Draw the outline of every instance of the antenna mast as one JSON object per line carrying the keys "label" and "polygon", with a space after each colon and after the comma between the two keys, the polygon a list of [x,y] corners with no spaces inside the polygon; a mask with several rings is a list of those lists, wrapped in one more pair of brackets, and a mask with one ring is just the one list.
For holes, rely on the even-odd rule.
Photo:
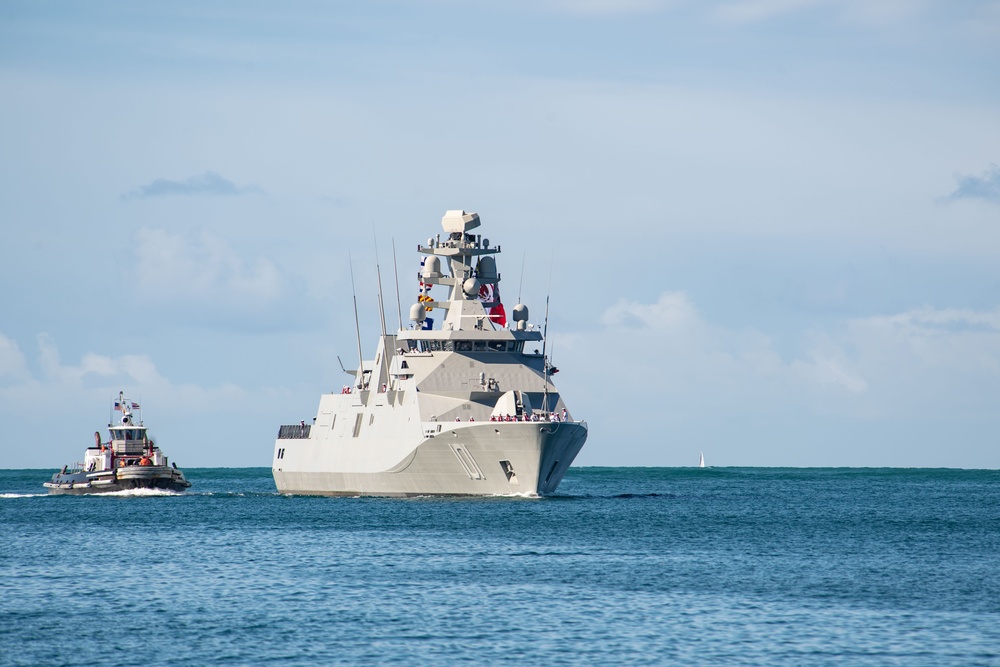
{"label": "antenna mast", "polygon": [[373,226],[373,234],[375,254],[378,291],[378,301],[382,336],[385,337],[386,333],[385,319],[382,287],[381,283],[380,268],[378,259],[377,240]]}
{"label": "antenna mast", "polygon": [[397,312],[399,324],[399,330],[402,331],[401,309],[400,302],[400,297],[398,279],[398,266],[396,256],[395,246],[393,237],[392,244],[394,266],[395,286],[396,290]]}
{"label": "antenna mast", "polygon": [[350,252],[349,253],[349,263],[352,286],[352,293],[356,328],[357,344],[359,358],[359,362],[357,380],[357,388],[362,390],[364,383],[363,378],[364,372],[358,313],[356,293],[353,271],[353,264]]}
{"label": "antenna mast", "polygon": [[548,389],[549,363],[546,354],[546,348],[548,341],[547,328],[548,330],[549,306],[549,297],[551,290],[552,268],[554,261],[554,249],[553,252],[553,257],[550,263],[550,269],[546,300],[545,316],[543,334],[543,401],[542,412],[548,414]]}
{"label": "antenna mast", "polygon": [[522,303],[521,302],[521,295],[523,283],[523,276],[525,260],[526,252],[525,250],[522,255],[522,263],[520,275],[518,295],[518,304]]}
{"label": "antenna mast", "polygon": [[549,309],[549,297],[547,294],[546,303],[545,319],[543,333],[543,399],[542,408],[543,414],[548,415],[548,384],[549,366],[548,359],[546,355],[546,348],[548,341],[547,333]]}

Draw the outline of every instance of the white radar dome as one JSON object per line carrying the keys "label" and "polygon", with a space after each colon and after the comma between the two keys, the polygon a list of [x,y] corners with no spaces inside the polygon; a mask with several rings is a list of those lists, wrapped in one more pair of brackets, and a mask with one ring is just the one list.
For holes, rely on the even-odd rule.
{"label": "white radar dome", "polygon": [[480,281],[475,278],[470,278],[465,280],[463,284],[463,290],[467,296],[473,297],[474,296],[478,296],[479,292],[480,285]]}
{"label": "white radar dome", "polygon": [[422,276],[430,278],[438,278],[442,276],[440,259],[436,256],[428,256],[424,259],[422,271]]}
{"label": "white radar dome", "polygon": [[519,303],[513,307],[512,312],[512,319],[517,322],[527,321],[528,317],[528,306]]}
{"label": "white radar dome", "polygon": [[489,256],[485,256],[479,261],[478,272],[478,277],[484,281],[491,281],[497,278],[495,258]]}
{"label": "white radar dome", "polygon": [[415,322],[423,322],[426,316],[426,309],[422,303],[416,303],[411,306],[410,311],[410,319]]}

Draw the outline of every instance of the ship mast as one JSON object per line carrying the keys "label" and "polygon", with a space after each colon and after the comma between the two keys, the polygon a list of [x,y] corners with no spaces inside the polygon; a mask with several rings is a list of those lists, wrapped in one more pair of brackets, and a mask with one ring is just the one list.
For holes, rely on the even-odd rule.
{"label": "ship mast", "polygon": [[352,293],[356,330],[356,334],[359,362],[357,377],[357,390],[363,389],[364,381],[364,377],[363,360],[361,343],[359,322],[357,304],[356,292],[353,273],[353,264],[351,256],[349,251],[349,263],[352,286]]}

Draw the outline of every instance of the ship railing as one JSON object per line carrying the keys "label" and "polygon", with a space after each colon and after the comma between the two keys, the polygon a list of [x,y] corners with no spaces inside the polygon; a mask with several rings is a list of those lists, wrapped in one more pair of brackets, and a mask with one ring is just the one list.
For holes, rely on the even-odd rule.
{"label": "ship railing", "polygon": [[279,429],[278,439],[305,439],[309,437],[311,429],[311,425],[303,424],[294,424],[292,425],[282,425]]}

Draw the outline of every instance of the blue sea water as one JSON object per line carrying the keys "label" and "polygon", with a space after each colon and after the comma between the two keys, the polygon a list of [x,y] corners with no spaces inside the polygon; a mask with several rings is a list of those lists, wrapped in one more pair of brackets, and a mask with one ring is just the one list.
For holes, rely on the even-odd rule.
{"label": "blue sea water", "polygon": [[399,499],[285,497],[275,493],[268,469],[187,469],[193,487],[184,495],[45,497],[41,484],[53,471],[0,470],[0,666],[17,665],[638,665],[1000,665],[1000,472],[914,469],[573,468],[553,498]]}

